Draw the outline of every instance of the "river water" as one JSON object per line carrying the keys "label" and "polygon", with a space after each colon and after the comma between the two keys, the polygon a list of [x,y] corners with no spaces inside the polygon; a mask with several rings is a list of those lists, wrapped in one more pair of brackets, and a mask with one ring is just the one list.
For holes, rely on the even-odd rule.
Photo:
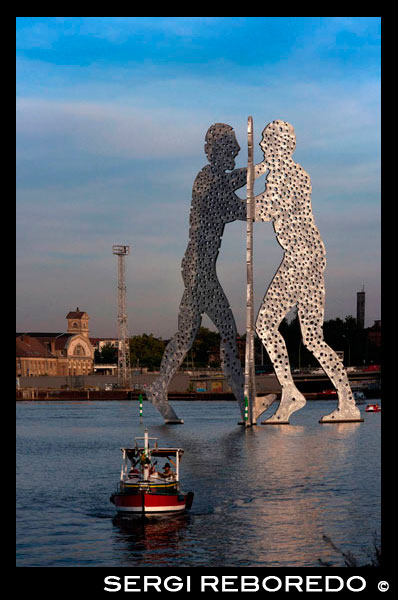
{"label": "river water", "polygon": [[[381,413],[364,413],[364,424],[318,424],[319,418],[334,409],[334,401],[313,401],[292,416],[290,426],[258,426],[246,430],[237,424],[239,416],[235,402],[176,402],[171,404],[186,424],[165,426],[158,412],[149,402],[143,402],[143,425],[139,421],[138,402],[17,402],[17,566],[190,567],[312,567],[320,565],[319,559],[333,566],[343,566],[343,557],[322,536],[328,536],[343,552],[351,552],[361,564],[370,562],[374,541],[380,534],[380,441]],[[144,523],[115,518],[115,507],[108,501],[120,476],[121,454],[120,447],[134,443],[134,436],[143,436],[144,428],[148,428],[150,437],[159,437],[159,445],[185,448],[181,469],[182,490],[195,492],[192,510],[186,515]]]}

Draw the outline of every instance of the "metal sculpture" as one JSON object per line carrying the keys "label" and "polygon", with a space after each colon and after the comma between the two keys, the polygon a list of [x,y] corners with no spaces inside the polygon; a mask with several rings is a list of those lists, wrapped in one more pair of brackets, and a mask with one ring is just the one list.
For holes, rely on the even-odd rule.
{"label": "metal sculpture", "polygon": [[278,328],[284,317],[293,307],[297,308],[304,346],[315,356],[336,389],[338,394],[338,407],[330,414],[322,417],[321,422],[333,422],[360,421],[360,412],[356,406],[343,363],[336,354],[324,341],[323,328],[325,296],[324,273],[326,262],[325,247],[314,221],[311,203],[311,182],[309,174],[291,158],[296,146],[296,138],[292,124],[276,119],[265,127],[260,144],[264,154],[264,162],[268,170],[265,192],[255,197],[255,221],[272,221],[277,239],[284,251],[283,259],[265,295],[257,317],[256,330],[267,351],[282,389],[281,401],[275,413],[265,423],[287,424],[291,414],[304,406],[306,401],[295,385],[291,374],[286,346]]}
{"label": "metal sculpture", "polygon": [[181,422],[169,404],[167,398],[167,389],[171,380],[193,343],[200,326],[203,314],[207,313],[221,335],[220,353],[223,372],[239,404],[242,418],[244,417],[243,374],[236,341],[237,333],[235,321],[227,299],[216,274],[216,264],[225,224],[237,220],[246,221],[246,201],[236,196],[235,191],[246,184],[247,168],[235,168],[235,159],[240,149],[232,127],[222,123],[216,123],[209,128],[206,134],[204,149],[209,162],[198,174],[193,185],[190,219],[189,241],[182,263],[182,275],[185,287],[179,310],[178,321],[178,330],[166,347],[161,363],[159,376],[147,391],[147,397],[157,408],[167,422]]}

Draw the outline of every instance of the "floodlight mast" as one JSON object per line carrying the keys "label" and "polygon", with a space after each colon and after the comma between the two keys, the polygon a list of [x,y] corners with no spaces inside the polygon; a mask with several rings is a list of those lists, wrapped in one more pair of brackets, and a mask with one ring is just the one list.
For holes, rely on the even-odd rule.
{"label": "floodlight mast", "polygon": [[118,256],[118,377],[121,383],[124,388],[131,388],[130,354],[129,341],[127,327],[126,290],[125,265],[125,256],[130,253],[130,246],[126,245],[112,245],[113,254]]}

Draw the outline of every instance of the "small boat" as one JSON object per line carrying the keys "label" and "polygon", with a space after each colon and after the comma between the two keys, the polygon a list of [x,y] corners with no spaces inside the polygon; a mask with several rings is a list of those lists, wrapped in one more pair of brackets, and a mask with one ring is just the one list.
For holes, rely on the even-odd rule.
{"label": "small boat", "polygon": [[320,392],[319,393],[319,397],[320,399],[324,398],[326,399],[331,398],[335,398],[337,395],[337,391],[333,389],[326,389],[328,390],[323,390]]}
{"label": "small boat", "polygon": [[381,410],[381,408],[378,403],[372,403],[374,404],[369,404],[365,407],[365,411],[368,412],[380,412]]}
{"label": "small boat", "polygon": [[[180,491],[179,472],[179,466],[184,450],[180,448],[162,448],[158,446],[157,438],[149,438],[147,429],[143,438],[135,438],[135,448],[122,447],[122,463],[120,480],[117,486],[116,492],[111,495],[110,500],[116,507],[117,512],[122,515],[132,515],[145,518],[156,515],[167,515],[181,513],[191,508],[194,496],[193,492],[184,493]],[[176,472],[173,473],[168,462],[164,466],[162,474],[157,469],[157,458],[172,462]],[[132,466],[128,469],[128,460]],[[151,448],[150,441],[154,441]],[[139,444],[143,440],[144,444]]]}

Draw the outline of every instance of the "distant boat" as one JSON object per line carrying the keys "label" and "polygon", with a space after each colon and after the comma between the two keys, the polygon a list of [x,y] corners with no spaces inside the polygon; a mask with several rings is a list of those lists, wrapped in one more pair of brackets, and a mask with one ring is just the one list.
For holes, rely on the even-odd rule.
{"label": "distant boat", "polygon": [[319,394],[320,399],[325,398],[335,398],[337,395],[337,391],[334,389],[328,389],[326,390],[322,390]]}
{"label": "distant boat", "polygon": [[[149,438],[147,430],[145,430],[145,438],[135,438],[135,448],[122,448],[123,458],[120,480],[117,487],[117,491],[111,495],[110,500],[116,507],[118,514],[133,515],[144,518],[149,516],[174,514],[183,512],[191,507],[194,495],[192,492],[184,493],[180,491],[179,476],[179,463],[184,451],[180,448],[158,448],[157,438]],[[167,459],[175,465],[176,473],[165,470],[163,474],[156,472],[155,467],[157,463],[153,458]],[[149,444],[149,439],[156,440],[152,448]],[[139,447],[138,440],[144,440],[144,445]],[[131,468],[128,472],[128,459],[131,463]],[[166,463],[165,468],[171,466]]]}
{"label": "distant boat", "polygon": [[366,412],[380,412],[381,410],[381,408],[378,403],[374,403],[372,404],[368,404],[365,409]]}

